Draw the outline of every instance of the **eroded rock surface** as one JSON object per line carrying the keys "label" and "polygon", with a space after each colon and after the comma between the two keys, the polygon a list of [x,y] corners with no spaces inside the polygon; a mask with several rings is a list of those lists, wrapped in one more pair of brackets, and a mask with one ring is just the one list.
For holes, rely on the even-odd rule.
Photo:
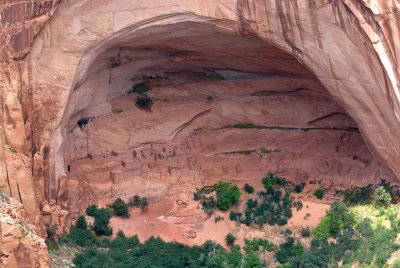
{"label": "eroded rock surface", "polygon": [[49,259],[46,245],[44,239],[38,236],[35,232],[35,227],[28,221],[22,204],[2,193],[0,193],[0,247],[1,267],[29,267],[42,268],[49,267]]}
{"label": "eroded rock surface", "polygon": [[[221,1],[164,0],[160,1],[47,0],[1,2],[0,55],[1,110],[0,117],[0,190],[23,202],[28,218],[44,236],[43,223],[60,223],[69,218],[64,209],[80,210],[79,203],[97,202],[100,194],[107,193],[107,200],[124,193],[120,188],[124,184],[140,185],[128,189],[127,195],[142,187],[161,196],[189,190],[177,187],[185,179],[194,187],[220,179],[237,178],[242,182],[247,178],[255,178],[268,169],[273,169],[295,180],[313,176],[337,182],[372,183],[382,176],[393,180],[400,177],[399,76],[399,0],[275,1],[235,0]],[[228,79],[221,84],[203,83],[204,91],[197,85],[181,88],[171,85],[153,93],[159,99],[152,114],[143,113],[132,107],[133,100],[121,96],[135,83],[147,77],[156,77],[179,71],[198,72],[215,71]],[[304,127],[340,127],[342,131],[323,129],[307,132],[292,132],[285,136],[275,130],[261,134],[257,131],[210,129],[245,121],[265,125]],[[84,159],[86,133],[76,128],[76,121],[89,115],[98,118],[86,129],[91,135],[93,159]],[[259,151],[248,156],[220,154],[228,151],[263,147],[280,149],[262,157]],[[218,95],[216,102],[206,102],[206,95]],[[122,109],[122,114],[111,115],[113,109]],[[342,128],[357,128],[360,133]],[[264,92],[282,92],[271,96]]]}

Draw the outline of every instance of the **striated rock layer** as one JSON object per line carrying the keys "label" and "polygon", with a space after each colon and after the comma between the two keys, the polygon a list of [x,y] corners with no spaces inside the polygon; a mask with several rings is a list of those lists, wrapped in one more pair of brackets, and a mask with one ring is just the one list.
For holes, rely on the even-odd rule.
{"label": "striated rock layer", "polygon": [[[307,89],[331,97],[354,119],[368,148],[380,163],[392,170],[396,177],[400,179],[399,66],[400,47],[399,32],[399,12],[400,4],[398,0],[337,0],[333,1],[313,0],[281,0],[277,1],[235,0],[214,1],[172,0],[153,1],[137,0],[115,0],[25,1],[1,1],[0,56],[1,102],[0,135],[0,190],[21,201],[31,222],[37,226],[63,221],[66,213],[68,190],[77,188],[78,182],[67,172],[76,152],[71,149],[69,136],[79,118],[87,116],[98,116],[111,109],[110,100],[122,94],[143,77],[162,74],[168,71],[197,71],[212,70],[239,80],[234,72],[249,80],[255,80],[257,76],[268,77],[272,75],[284,77],[285,82],[295,77],[311,81]],[[274,83],[276,92],[280,85]],[[284,90],[292,90],[298,87],[294,86]]]}

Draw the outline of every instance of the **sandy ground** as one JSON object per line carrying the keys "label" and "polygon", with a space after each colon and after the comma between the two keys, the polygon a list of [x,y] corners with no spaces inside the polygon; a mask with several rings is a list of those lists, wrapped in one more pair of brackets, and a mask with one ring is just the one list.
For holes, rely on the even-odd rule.
{"label": "sandy ground", "polygon": [[[122,230],[126,235],[137,235],[142,242],[153,236],[157,236],[166,241],[175,241],[191,245],[200,245],[209,240],[213,240],[225,246],[225,236],[230,232],[236,236],[238,244],[243,244],[244,238],[264,237],[279,244],[283,240],[279,233],[279,229],[289,228],[297,231],[302,227],[307,227],[314,228],[324,216],[329,208],[329,204],[312,201],[303,201],[303,208],[299,211],[293,208],[293,216],[289,221],[287,226],[281,227],[273,227],[266,225],[262,228],[256,227],[249,227],[229,220],[229,212],[224,212],[216,211],[213,215],[208,216],[203,212],[199,206],[192,210],[192,214],[187,213],[182,215],[176,209],[177,203],[172,199],[166,199],[151,203],[145,210],[134,208],[129,208],[130,218],[114,217],[111,219],[110,226],[114,228],[114,235],[118,230]],[[217,216],[225,218],[222,221],[214,222]]]}

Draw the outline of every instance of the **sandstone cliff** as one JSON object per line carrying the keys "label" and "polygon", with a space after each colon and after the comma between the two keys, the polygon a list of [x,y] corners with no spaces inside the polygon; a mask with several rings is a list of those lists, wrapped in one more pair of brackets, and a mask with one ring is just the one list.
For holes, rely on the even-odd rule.
{"label": "sandstone cliff", "polygon": [[42,268],[49,267],[49,259],[46,245],[43,238],[36,235],[34,226],[27,221],[25,212],[22,204],[2,193],[0,193],[0,247],[1,267],[29,267]]}
{"label": "sandstone cliff", "polygon": [[[124,92],[138,76],[147,76],[161,66],[197,70],[201,61],[203,69],[232,69],[246,73],[264,73],[284,74],[289,77],[304,77],[321,83],[312,89],[329,95],[354,119],[368,147],[379,162],[392,170],[398,179],[400,175],[399,78],[400,36],[399,0],[311,0],[259,1],[255,0],[197,1],[191,0],[135,1],[70,0],[1,1],[0,8],[0,63],[1,108],[0,117],[0,190],[19,200],[24,206],[28,218],[38,229],[38,233],[44,235],[43,220],[50,224],[63,221],[68,207],[68,192],[85,192],[85,186],[78,186],[78,178],[69,178],[68,166],[73,159],[68,136],[76,120],[87,115],[97,115],[105,109],[111,110],[110,99]],[[255,48],[255,43],[266,44],[259,52],[266,52],[260,61],[225,56],[230,53],[237,55]],[[206,55],[211,51],[220,61]],[[227,40],[239,40],[235,44]],[[247,58],[258,58],[249,54]]]}

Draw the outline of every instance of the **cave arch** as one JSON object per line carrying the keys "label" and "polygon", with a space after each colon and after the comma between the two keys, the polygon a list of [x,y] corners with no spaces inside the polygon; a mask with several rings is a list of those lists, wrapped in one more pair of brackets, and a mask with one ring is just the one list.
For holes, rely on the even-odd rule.
{"label": "cave arch", "polygon": [[[293,56],[313,73],[333,97],[351,116],[357,123],[370,150],[394,171],[396,175],[400,174],[398,163],[400,136],[396,114],[398,105],[392,80],[387,75],[372,42],[366,34],[356,17],[342,1],[322,5],[312,4],[291,3],[284,1],[268,4],[256,5],[251,1],[230,1],[223,5],[214,1],[205,1],[195,4],[184,1],[170,1],[160,8],[157,4],[144,1],[138,1],[128,7],[124,1],[115,1],[111,4],[103,4],[99,1],[83,2],[72,1],[63,4],[35,40],[30,57],[34,95],[35,112],[39,115],[34,127],[40,131],[34,138],[37,145],[50,144],[51,155],[48,167],[50,195],[55,198],[60,184],[59,180],[65,171],[65,163],[63,153],[63,143],[65,139],[65,126],[70,115],[66,111],[73,91],[93,69],[89,69],[99,54],[116,45],[129,36],[165,25],[171,25],[180,22],[195,22],[210,25],[222,32],[239,35],[252,36],[280,49]],[[141,13],[141,7],[144,5],[153,12]],[[95,4],[98,8],[92,9]]]}

